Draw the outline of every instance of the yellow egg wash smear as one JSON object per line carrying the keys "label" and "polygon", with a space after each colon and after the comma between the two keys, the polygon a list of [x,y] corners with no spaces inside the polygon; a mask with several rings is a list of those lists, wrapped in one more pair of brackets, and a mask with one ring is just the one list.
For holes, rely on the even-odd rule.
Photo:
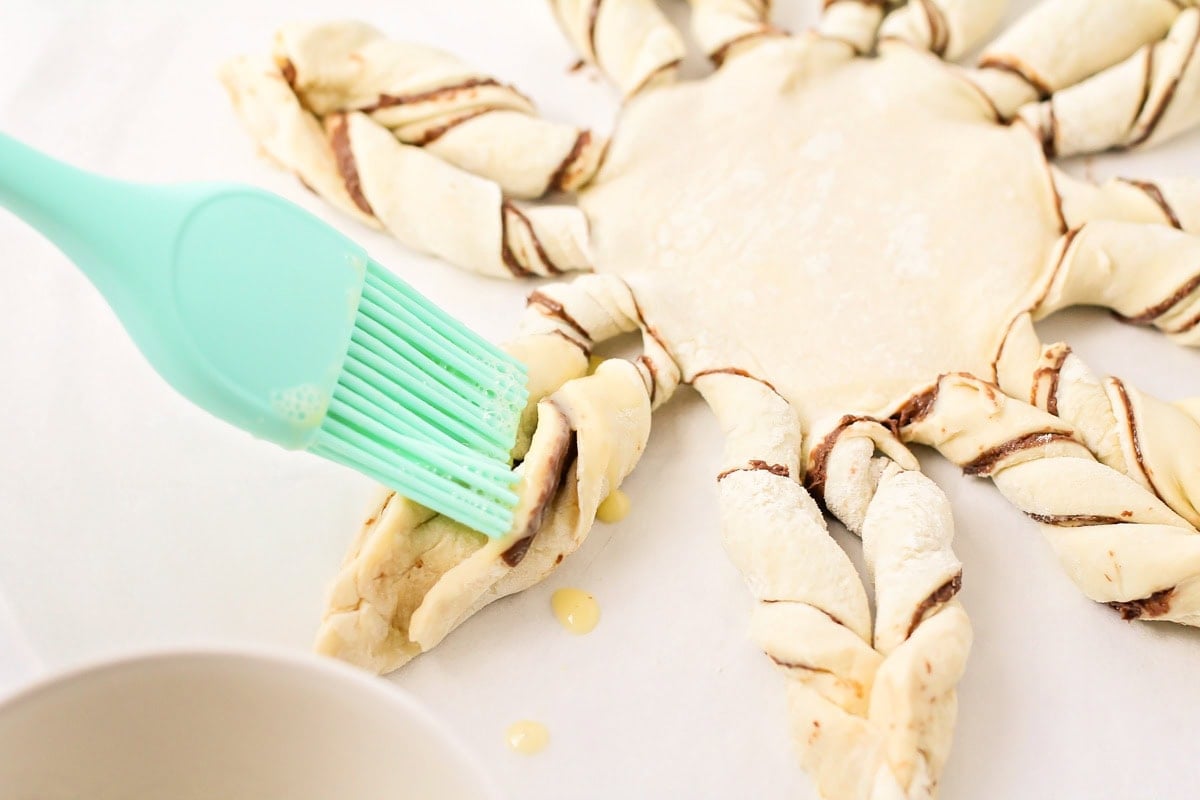
{"label": "yellow egg wash smear", "polygon": [[543,750],[548,745],[549,737],[547,728],[541,723],[530,720],[521,720],[510,725],[506,732],[506,740],[510,748],[516,752],[526,755],[533,755]]}
{"label": "yellow egg wash smear", "polygon": [[598,603],[592,595],[576,588],[563,588],[555,591],[550,599],[553,613],[562,626],[572,633],[581,635],[591,632],[598,623],[600,615]]}
{"label": "yellow egg wash smear", "polygon": [[630,500],[627,494],[619,489],[613,489],[597,508],[596,516],[599,521],[606,523],[615,523],[625,518],[630,511]]}

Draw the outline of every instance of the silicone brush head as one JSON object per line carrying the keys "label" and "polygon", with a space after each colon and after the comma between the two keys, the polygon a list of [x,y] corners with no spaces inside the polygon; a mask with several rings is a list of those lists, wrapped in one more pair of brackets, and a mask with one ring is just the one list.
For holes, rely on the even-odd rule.
{"label": "silicone brush head", "polygon": [[524,369],[520,364],[438,309],[374,262],[352,241],[306,211],[269,192],[231,184],[140,185],[105,178],[65,165],[0,134],[0,200],[48,236],[81,268],[104,295],[148,360],[170,384],[200,407],[258,437],[290,449],[305,449],[349,466],[431,508],[493,537],[508,532],[517,500],[509,455],[526,398]]}
{"label": "silicone brush head", "polygon": [[366,474],[407,497],[489,536],[502,536],[510,530],[517,501],[510,452],[516,440],[518,424],[528,398],[525,366],[445,313],[373,261],[368,261],[348,350],[322,422],[307,450]]}

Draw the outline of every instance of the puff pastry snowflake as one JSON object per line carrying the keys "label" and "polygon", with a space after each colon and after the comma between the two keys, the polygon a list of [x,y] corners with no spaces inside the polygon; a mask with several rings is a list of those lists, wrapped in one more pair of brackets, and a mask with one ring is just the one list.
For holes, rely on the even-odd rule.
{"label": "puff pastry snowflake", "polygon": [[[1050,163],[1055,156],[1154,144],[1200,120],[1200,13],[1192,0],[1047,0],[988,46],[974,68],[952,62],[983,39],[1002,13],[1003,0],[827,0],[817,29],[793,36],[771,27],[766,0],[692,0],[695,35],[718,68],[701,81],[676,80],[683,42],[651,0],[553,0],[552,9],[582,57],[608,75],[627,99],[611,139],[539,118],[525,95],[444,52],[389,40],[370,27],[346,23],[285,27],[270,59],[235,61],[222,74],[238,109],[262,149],[333,205],[419,249],[485,274],[508,277],[592,273],[534,290],[511,351],[529,364],[533,399],[516,453],[522,476],[518,522],[506,538],[493,541],[388,493],[373,511],[335,582],[318,649],[376,670],[389,671],[437,643],[476,609],[542,578],[581,544],[601,502],[634,467],[649,435],[651,413],[682,382],[695,386],[717,415],[729,441],[718,481],[725,544],[756,598],[750,633],[785,678],[793,738],[818,790],[829,799],[933,797],[951,742],[956,695],[971,640],[946,497],[920,470],[905,443],[930,444],[970,475],[986,476],[1039,526],[1080,590],[1126,617],[1200,624],[1200,403],[1163,403],[1117,378],[1095,376],[1066,345],[1039,342],[1032,322],[1069,305],[1105,305],[1131,323],[1153,325],[1185,345],[1200,339],[1200,183],[1118,180],[1097,186],[1070,178]],[[823,509],[861,536],[876,602],[873,615],[863,581],[826,530]],[[608,360],[588,374],[594,344],[632,330],[643,333],[644,353],[634,361]],[[527,204],[548,192],[574,193],[574,205]]]}

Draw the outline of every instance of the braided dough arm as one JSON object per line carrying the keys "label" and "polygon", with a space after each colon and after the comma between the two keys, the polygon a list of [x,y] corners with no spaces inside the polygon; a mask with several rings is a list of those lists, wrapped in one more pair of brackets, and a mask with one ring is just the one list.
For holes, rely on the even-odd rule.
{"label": "braided dough arm", "polygon": [[[719,483],[723,536],[730,557],[743,573],[756,600],[750,636],[777,665],[786,678],[793,737],[804,765],[825,798],[929,797],[948,749],[954,713],[953,688],[961,672],[970,637],[965,615],[947,598],[920,605],[932,594],[917,588],[920,597],[906,606],[903,599],[924,582],[944,583],[937,570],[921,570],[921,557],[910,560],[912,536],[938,550],[949,533],[945,497],[932,518],[916,509],[932,499],[926,488],[886,456],[871,464],[876,447],[869,433],[843,429],[831,458],[830,486],[852,506],[860,487],[871,495],[861,527],[880,593],[881,609],[874,636],[880,649],[871,646],[871,622],[864,589],[847,556],[828,535],[819,507],[797,481],[801,430],[791,407],[765,383],[732,373],[705,373],[695,383],[717,415],[728,438]],[[846,476],[872,474],[870,488]],[[908,462],[915,463],[894,438],[891,443]],[[949,567],[957,575],[957,561]]]}
{"label": "braided dough arm", "polygon": [[1066,156],[1153,144],[1175,136],[1200,122],[1200,8],[1185,11],[1177,17],[1166,38],[1145,46],[1124,61],[1076,85],[1057,92],[1049,100],[1021,107],[1019,114],[1040,136],[1047,154]]}
{"label": "braided dough arm", "polygon": [[302,105],[320,118],[360,111],[390,131],[404,144],[419,146],[454,165],[496,182],[509,197],[533,198],[552,190],[572,190],[586,183],[596,171],[606,141],[588,131],[543,120],[535,114],[531,101],[511,86],[477,70],[452,55],[433,48],[390,40],[371,26],[354,22],[287,25],[276,34],[272,56]]}
{"label": "braided dough arm", "polygon": [[1171,0],[1044,0],[986,47],[972,78],[991,98],[1003,117],[1011,117],[1022,105],[1051,95],[1127,58],[1143,45],[1161,39],[1180,11],[1180,5]]}
{"label": "braided dough arm", "polygon": [[886,9],[897,4],[887,0],[823,0],[823,11],[817,27],[818,33],[825,37],[846,42],[862,55],[873,50]]}
{"label": "braided dough arm", "polygon": [[218,76],[228,93],[235,111],[263,154],[281,168],[293,173],[303,185],[341,211],[370,226],[378,228],[382,225],[371,213],[363,211],[355,201],[340,171],[329,137],[318,118],[301,105],[279,68],[268,59],[241,56],[222,65]]}
{"label": "braided dough arm", "polygon": [[1062,203],[1064,219],[1069,229],[1079,228],[1090,222],[1105,220],[1164,224],[1194,234],[1200,234],[1200,179],[1180,177],[1150,181],[1121,178],[1111,179],[1100,185],[1076,179],[1052,166],[1053,179]]}
{"label": "braided dough arm", "polygon": [[991,477],[1004,496],[1037,522],[1069,575],[1089,598],[1115,607],[1126,619],[1141,618],[1200,624],[1200,539],[1195,528],[1134,479],[1097,461],[1064,420],[1004,394],[996,387],[968,375],[944,375],[932,389],[914,398],[897,417],[907,439],[932,446],[970,475]]}
{"label": "braided dough arm", "polygon": [[599,68],[613,81],[624,96],[629,97],[647,88],[673,82],[676,76],[677,68],[685,53],[685,46],[678,32],[661,12],[654,0],[549,0],[550,5],[565,35],[586,62]]}
{"label": "braided dough arm", "polygon": [[770,25],[771,0],[690,0],[692,11],[692,26],[696,39],[711,61],[719,67],[730,59],[753,48],[766,37],[782,35],[782,31]]}
{"label": "braided dough arm", "polygon": [[379,672],[390,672],[439,642],[447,633],[488,602],[524,589],[543,578],[580,545],[589,530],[600,501],[623,480],[637,462],[648,438],[651,384],[665,394],[665,383],[648,384],[650,374],[669,376],[674,365],[650,365],[653,353],[637,364],[618,360],[604,362],[592,376],[584,377],[592,342],[637,326],[624,311],[633,303],[624,284],[611,278],[588,277],[568,286],[543,288],[562,306],[551,311],[544,302],[531,302],[521,326],[521,336],[507,349],[528,364],[530,400],[514,456],[522,460],[521,501],[511,534],[493,541],[392,493],[385,493],[369,515],[334,584],[316,644],[317,650]]}
{"label": "braided dough arm", "polygon": [[276,64],[242,57],[224,66],[221,76],[239,113],[254,138],[272,159],[297,175],[304,184],[342,210],[377,227],[383,227],[407,245],[463,267],[498,277],[527,277],[588,268],[586,219],[576,207],[522,207],[504,198],[499,185],[449,164],[421,148],[403,144],[389,131],[364,113],[331,114],[322,121],[301,104]]}
{"label": "braided dough arm", "polygon": [[1035,318],[1042,318],[1058,310],[1075,305],[1097,305],[1111,308],[1126,322],[1142,325],[1153,325],[1178,343],[1191,346],[1200,345],[1200,237],[1160,225],[1109,221],[1090,222],[1068,233],[1059,244],[1056,269],[1034,313]]}
{"label": "braided dough arm", "polygon": [[957,706],[955,687],[962,675],[971,640],[970,622],[955,597],[961,586],[962,567],[951,547],[953,523],[949,502],[942,491],[918,470],[920,466],[891,429],[872,419],[843,417],[809,453],[808,485],[820,490],[827,508],[862,539],[867,570],[874,586],[876,610],[873,641],[875,649],[885,657],[875,677],[868,716],[873,727],[883,733],[890,772],[905,797],[933,797],[951,745]]}
{"label": "braided dough arm", "polygon": [[871,687],[882,658],[871,646],[870,613],[866,593],[850,561],[829,535],[818,507],[799,482],[801,439],[799,421],[788,403],[763,383],[724,372],[695,378],[695,385],[713,409],[727,438],[718,481],[722,534],[727,553],[744,576],[756,602],[750,623],[751,637],[785,674],[792,733],[804,766],[824,798],[865,796],[882,756],[882,738],[874,734],[865,719]]}
{"label": "braided dough arm", "polygon": [[1023,316],[1010,330],[996,366],[1000,387],[1011,396],[1029,399],[1030,403],[1065,420],[1100,462],[1129,476],[1194,526],[1200,524],[1200,467],[1195,458],[1200,451],[1200,425],[1193,416],[1176,406],[1146,395],[1117,377],[1098,378],[1066,344],[1043,345],[1037,337],[1028,314]]}
{"label": "braided dough arm", "polygon": [[981,42],[1001,19],[1008,0],[911,0],[904,5],[893,11],[884,19],[879,37],[901,39],[948,59],[957,59]]}

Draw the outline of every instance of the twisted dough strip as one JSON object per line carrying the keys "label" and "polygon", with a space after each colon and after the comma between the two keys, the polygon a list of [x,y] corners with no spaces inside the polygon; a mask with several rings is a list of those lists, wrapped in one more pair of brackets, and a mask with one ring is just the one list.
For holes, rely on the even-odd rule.
{"label": "twisted dough strip", "polygon": [[[1144,395],[1115,377],[1099,381],[1064,344],[1042,348],[1027,318],[1014,324],[997,365],[1000,385],[1073,423],[1081,438],[1102,462],[1130,476],[1194,526],[1200,525],[1200,477],[1188,457],[1200,447],[1200,429],[1190,411]],[[1200,238],[1165,226],[1123,222],[1101,221],[1087,223],[1064,238],[1054,276],[1034,314],[1040,317],[1071,305],[1090,304],[1110,307],[1129,322],[1155,326],[1182,345],[1200,345]],[[1178,221],[1162,193],[1155,189],[1144,196],[1156,198],[1172,218]]]}
{"label": "twisted dough strip", "polygon": [[1039,318],[1071,305],[1098,305],[1111,308],[1129,323],[1155,326],[1177,343],[1192,346],[1200,344],[1200,238],[1163,226],[1099,220],[1069,232],[1060,244],[1056,270],[1034,314]]}
{"label": "twisted dough strip", "polygon": [[1022,107],[1018,115],[1039,134],[1048,155],[1064,156],[1151,144],[1168,139],[1200,122],[1200,10],[1188,9],[1178,16],[1165,39],[1146,46],[1120,64],[1065,90],[1057,92],[1047,101]]}
{"label": "twisted dough strip", "polygon": [[911,0],[885,17],[879,33],[880,38],[898,38],[927,49],[944,58],[957,59],[983,40],[999,21],[1005,9],[1006,0]]}
{"label": "twisted dough strip", "polygon": [[528,298],[528,306],[539,311],[523,317],[519,329],[521,334],[555,333],[576,344],[586,355],[590,355],[593,344],[641,328],[643,353],[633,361],[644,382],[654,409],[671,397],[681,381],[680,371],[655,328],[647,323],[631,290],[620,278],[610,275],[590,275],[581,277],[568,284],[551,284],[532,292]]}
{"label": "twisted dough strip", "polygon": [[385,227],[408,245],[486,274],[505,276],[547,275],[587,267],[586,222],[576,209],[564,207],[523,208],[503,197],[502,188],[517,196],[538,196],[549,188],[574,189],[594,175],[604,144],[585,132],[532,117],[528,99],[438,50],[388,41],[372,28],[356,23],[286,26],[276,37],[275,65],[242,57],[225,66],[221,76],[250,132],[269,155],[336,206],[366,222]]}
{"label": "twisted dough strip", "polygon": [[1067,421],[1087,448],[1104,464],[1129,476],[1195,527],[1200,524],[1200,479],[1192,455],[1200,450],[1200,425],[1187,407],[1169,404],[1143,393],[1116,377],[1097,378],[1080,358],[1065,344],[1042,345],[1038,340],[1028,315],[1012,327],[997,365],[1000,387],[1013,396],[1030,398],[1030,403]]}
{"label": "twisted dough strip", "polygon": [[662,13],[654,0],[549,0],[550,5],[565,35],[586,62],[597,67],[607,74],[627,98],[647,88],[674,81],[678,66],[685,52],[684,44],[679,34]]}
{"label": "twisted dough strip", "polygon": [[652,393],[664,401],[678,382],[678,369],[652,351],[636,362],[606,360],[587,378],[588,354],[595,342],[637,327],[637,309],[627,286],[612,276],[587,276],[570,284],[546,286],[533,294],[516,340],[506,348],[529,366],[529,399],[514,455],[521,463],[520,500],[512,533],[493,541],[392,493],[385,493],[361,531],[336,580],[317,642],[317,650],[383,673],[394,670],[419,653],[432,648],[465,619],[491,601],[522,590],[542,579],[583,542],[599,504],[635,466],[648,438]]}
{"label": "twisted dough strip", "polygon": [[768,36],[781,35],[782,31],[769,24],[771,0],[690,0],[692,11],[692,28],[701,47],[715,65],[720,66],[728,59],[749,50]]}
{"label": "twisted dough strip", "polygon": [[886,9],[895,4],[888,0],[824,0],[822,14],[817,27],[818,34],[823,37],[844,42],[860,55],[870,52],[875,45],[878,31]]}
{"label": "twisted dough strip", "polygon": [[1127,58],[1143,45],[1161,39],[1183,6],[1174,0],[1044,0],[1011,26],[984,50],[973,78],[990,97],[1004,119],[1012,116],[1020,106],[1049,96]]}
{"label": "twisted dough strip", "polygon": [[1069,229],[1080,228],[1090,222],[1106,220],[1164,224],[1191,233],[1200,233],[1200,181],[1187,178],[1172,178],[1149,181],[1119,178],[1111,179],[1100,185],[1074,179],[1052,166],[1053,179],[1061,200],[1064,219]]}
{"label": "twisted dough strip", "polygon": [[555,274],[588,267],[586,220],[577,208],[551,206],[524,208],[504,198],[499,185],[453,166],[421,148],[404,144],[365,113],[332,114],[321,120],[303,105],[278,67],[270,62],[242,57],[223,66],[221,77],[243,122],[266,153],[305,184],[340,209],[369,224],[384,227],[404,243],[455,264],[493,276],[512,277]]}
{"label": "twisted dough strip", "polygon": [[[1098,462],[1063,419],[1003,394],[997,387],[966,375],[944,375],[932,389],[910,401],[898,419],[909,439],[932,446],[971,475],[990,476],[1004,496],[1039,524],[1072,579],[1089,598],[1114,606],[1123,616],[1200,624],[1200,537],[1190,524],[1134,479]],[[1072,402],[1086,403],[1096,395],[1082,381]]]}
{"label": "twisted dough strip", "polygon": [[650,407],[642,380],[630,363],[616,360],[604,362],[593,375],[572,380],[537,406],[537,426],[521,469],[520,502],[512,531],[504,538],[491,540],[394,494],[388,494],[365,525],[335,582],[316,644],[317,650],[381,673],[394,670],[419,653],[434,647],[454,628],[486,604],[539,582],[582,542],[592,524],[599,502],[626,477],[638,460],[648,438]]}
{"label": "twisted dough strip", "polygon": [[[851,562],[828,534],[819,507],[799,483],[800,428],[790,406],[766,384],[731,373],[708,372],[695,383],[717,414],[728,439],[719,486],[724,543],[757,600],[751,622],[751,636],[786,677],[793,739],[822,796],[830,798],[932,798],[951,742],[956,705],[954,687],[961,676],[970,642],[970,625],[954,597],[961,570],[949,547],[953,529],[947,499],[926,477],[904,468],[916,463],[888,430],[871,421],[849,420],[822,440],[820,461],[827,500],[863,538],[869,568],[874,578],[879,609],[873,634],[866,594]],[[898,462],[878,451],[894,452]]]}
{"label": "twisted dough strip", "polygon": [[606,141],[585,130],[542,120],[534,114],[532,102],[514,88],[472,68],[450,54],[429,47],[389,40],[372,27],[354,21],[317,24],[293,24],[280,29],[275,38],[273,57],[302,104],[320,118],[361,111],[392,132],[403,143],[422,147],[452,164],[498,183],[509,196],[535,198],[551,190],[574,190],[592,178],[598,166]]}

